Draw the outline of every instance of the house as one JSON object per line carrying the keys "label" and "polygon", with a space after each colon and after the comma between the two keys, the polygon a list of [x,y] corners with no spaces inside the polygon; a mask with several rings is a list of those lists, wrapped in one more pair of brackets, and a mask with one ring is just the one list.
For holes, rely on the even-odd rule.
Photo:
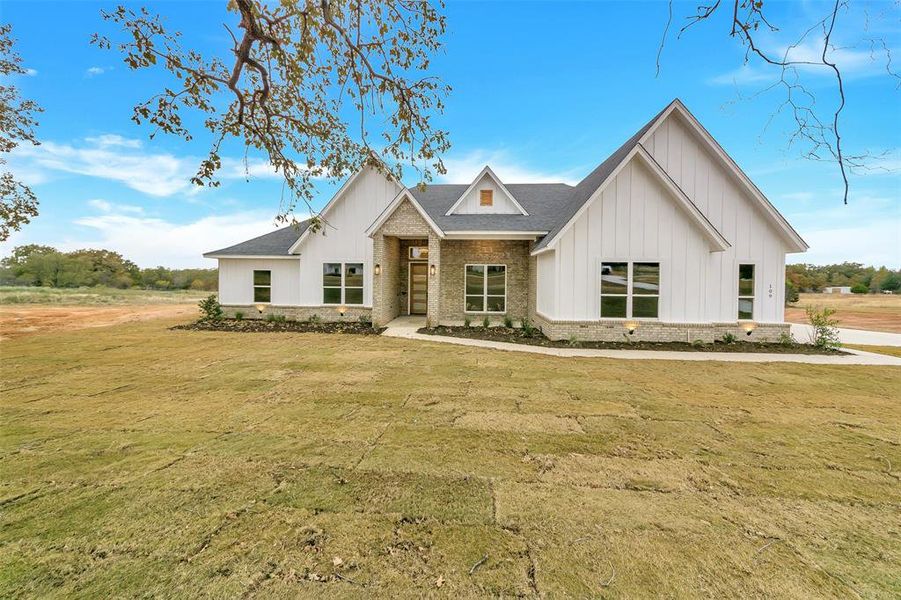
{"label": "house", "polygon": [[203,255],[218,260],[220,300],[228,315],[241,310],[246,317],[282,314],[302,320],[316,314],[323,320],[355,319],[368,314],[376,325],[383,325],[400,315],[422,315],[429,324],[448,324],[527,318],[553,339],[690,341],[719,339],[726,333],[755,340],[775,340],[789,329],[783,322],[785,255],[807,250],[805,242],[678,99],[673,101],[574,187],[563,183],[507,183],[487,165],[468,185],[404,186],[367,167],[350,177],[321,211],[325,226],[314,234],[306,222]]}
{"label": "house", "polygon": [[832,286],[823,288],[823,293],[832,294],[851,294],[851,286]]}

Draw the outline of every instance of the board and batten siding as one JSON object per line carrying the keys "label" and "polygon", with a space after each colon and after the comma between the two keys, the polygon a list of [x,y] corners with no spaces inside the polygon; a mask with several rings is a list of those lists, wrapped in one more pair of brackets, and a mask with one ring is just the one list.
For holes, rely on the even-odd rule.
{"label": "board and batten siding", "polygon": [[219,261],[219,302],[225,305],[253,305],[253,270],[271,270],[271,305],[297,305],[300,297],[299,259],[243,259],[223,258]]}
{"label": "board and batten siding", "polygon": [[[507,195],[496,183],[492,177],[486,173],[454,209],[453,214],[513,214],[517,215],[522,214],[517,206],[511,201]],[[492,206],[481,206],[480,201],[480,190],[491,190],[493,194]]]}
{"label": "board and batten siding", "polygon": [[324,224],[320,231],[309,235],[300,249],[300,306],[322,306],[322,264],[331,262],[364,263],[364,306],[372,307],[373,240],[367,236],[366,230],[392,201],[402,189],[398,184],[388,179],[374,169],[366,168],[324,216]]}
{"label": "board and batten siding", "polygon": [[661,263],[659,319],[666,322],[735,322],[737,318],[737,281],[739,263],[755,263],[755,320],[761,322],[783,322],[785,243],[745,190],[674,113],[660,125],[643,145],[733,247],[714,253],[700,231],[645,165],[633,158],[589,205],[556,244],[554,269],[545,269],[556,274],[556,310],[541,310],[543,295],[542,266],[539,262],[538,309],[555,320],[597,320],[599,316],[600,264],[605,261],[638,261]]}

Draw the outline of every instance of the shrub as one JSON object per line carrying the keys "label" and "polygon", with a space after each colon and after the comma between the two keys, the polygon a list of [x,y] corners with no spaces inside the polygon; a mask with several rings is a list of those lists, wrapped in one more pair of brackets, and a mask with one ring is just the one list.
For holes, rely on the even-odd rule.
{"label": "shrub", "polygon": [[728,332],[724,334],[722,338],[722,342],[726,344],[731,344],[735,342],[737,337],[733,334]]}
{"label": "shrub", "polygon": [[266,320],[270,322],[283,323],[287,321],[286,315],[279,315],[271,313],[267,315]]}
{"label": "shrub", "polygon": [[799,291],[797,287],[792,283],[787,281],[785,284],[785,303],[790,304],[797,303],[800,299]]}
{"label": "shrub", "polygon": [[[701,347],[705,345],[705,342],[701,339],[696,339],[691,342],[692,346],[698,348],[696,347]],[[730,334],[725,334],[728,335]]]}
{"label": "shrub", "polygon": [[819,348],[828,349],[834,349],[840,347],[839,333],[837,328],[838,320],[833,317],[835,310],[827,307],[823,308],[812,306],[807,306],[806,311],[807,318],[814,330],[812,334],[812,343]]}
{"label": "shrub", "polygon": [[524,336],[530,338],[535,335],[535,329],[531,322],[529,318],[525,317],[521,320],[521,329]]}
{"label": "shrub", "polygon": [[786,346],[793,346],[797,343],[796,341],[790,332],[782,332],[778,339],[778,344]]}
{"label": "shrub", "polygon": [[212,294],[198,302],[201,313],[201,321],[218,321],[222,319],[223,313],[220,303],[219,303],[215,294]]}
{"label": "shrub", "polygon": [[237,311],[235,312],[235,316],[234,318],[239,321],[243,320],[244,317],[244,313],[241,311]]}
{"label": "shrub", "polygon": [[579,346],[579,341],[575,335],[573,333],[568,339],[568,345],[571,347],[575,347]]}
{"label": "shrub", "polygon": [[508,315],[505,315],[503,320],[505,329],[506,328],[511,329],[513,328],[513,322],[512,318]]}
{"label": "shrub", "polygon": [[851,292],[855,294],[865,294],[869,293],[869,288],[865,284],[859,283],[851,287]]}
{"label": "shrub", "polygon": [[321,323],[321,317],[317,314],[312,314],[308,319],[308,323],[315,325]]}
{"label": "shrub", "polygon": [[372,322],[371,315],[363,313],[359,316],[358,320],[361,325],[368,327],[372,327]]}
{"label": "shrub", "polygon": [[488,316],[484,317],[482,324],[483,327],[486,328],[490,327],[490,321]]}
{"label": "shrub", "polygon": [[464,322],[464,327],[469,328],[471,325],[471,320],[467,315],[464,319],[463,324]]}

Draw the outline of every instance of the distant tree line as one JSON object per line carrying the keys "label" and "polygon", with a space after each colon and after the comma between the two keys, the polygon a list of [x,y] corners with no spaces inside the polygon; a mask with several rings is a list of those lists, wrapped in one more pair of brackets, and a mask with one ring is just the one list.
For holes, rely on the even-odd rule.
{"label": "distant tree line", "polygon": [[14,248],[11,255],[0,260],[0,285],[16,285],[50,287],[83,287],[104,286],[123,289],[133,287],[162,290],[172,289],[217,290],[218,278],[216,269],[169,269],[164,267],[140,268],[117,252],[99,249],[87,249],[63,252],[48,246],[30,244]]}
{"label": "distant tree line", "polygon": [[892,270],[883,266],[878,268],[857,263],[846,262],[841,264],[825,265],[795,264],[786,266],[786,285],[791,287],[796,292],[820,292],[824,287],[839,286],[849,286],[857,293],[892,291],[897,291],[901,286],[901,270]]}

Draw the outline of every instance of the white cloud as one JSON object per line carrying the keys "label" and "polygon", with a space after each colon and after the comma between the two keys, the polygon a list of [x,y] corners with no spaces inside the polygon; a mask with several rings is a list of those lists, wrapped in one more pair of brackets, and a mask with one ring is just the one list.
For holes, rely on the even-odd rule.
{"label": "white cloud", "polygon": [[714,85],[746,85],[755,84],[763,82],[772,82],[778,78],[779,72],[775,69],[769,70],[765,68],[757,68],[747,65],[743,65],[736,69],[709,79],[708,83]]}
{"label": "white cloud", "polygon": [[91,199],[86,203],[91,207],[105,213],[120,213],[143,214],[144,210],[143,207],[131,205],[112,203],[102,199]]}
{"label": "white cloud", "polygon": [[36,69],[30,68],[26,68],[24,73],[26,76],[33,77],[38,75],[38,71]]}
{"label": "white cloud", "polygon": [[85,72],[85,77],[92,77],[102,75],[109,69],[102,67],[97,66],[93,66],[88,68]]}
{"label": "white cloud", "polygon": [[801,232],[810,247],[806,253],[787,256],[789,263],[833,264],[848,261],[859,262],[866,265],[885,266],[892,268],[901,268],[901,219],[887,219],[863,226],[837,227]]}
{"label": "white cloud", "polygon": [[[202,190],[189,182],[196,173],[202,159],[192,156],[177,156],[170,153],[148,151],[140,140],[127,138],[111,133],[84,138],[83,143],[71,144],[47,141],[36,147],[19,147],[13,153],[10,161],[16,173],[28,183],[35,184],[48,180],[49,172],[55,171],[100,178],[119,182],[128,187],[152,196],[167,197],[179,194],[195,194]],[[281,176],[264,160],[249,157],[245,171],[244,160],[222,158],[222,168],[217,175],[223,179],[243,179],[248,175],[252,178],[276,178]]]}
{"label": "white cloud", "polygon": [[573,185],[582,179],[586,173],[578,172],[572,169],[561,171],[549,171],[529,168],[519,163],[504,150],[474,150],[465,155],[445,157],[444,162],[448,174],[440,177],[443,181],[451,183],[470,183],[487,163],[491,168],[504,183],[554,183],[561,182]]}
{"label": "white cloud", "polygon": [[201,254],[252,238],[275,229],[271,217],[261,213],[242,212],[229,215],[205,217],[189,223],[175,223],[162,219],[114,213],[81,217],[74,224],[93,230],[87,236],[76,239],[68,239],[54,245],[60,249],[67,250],[89,247],[115,250],[144,268],[161,265],[169,267],[214,267],[214,261],[202,258]]}

